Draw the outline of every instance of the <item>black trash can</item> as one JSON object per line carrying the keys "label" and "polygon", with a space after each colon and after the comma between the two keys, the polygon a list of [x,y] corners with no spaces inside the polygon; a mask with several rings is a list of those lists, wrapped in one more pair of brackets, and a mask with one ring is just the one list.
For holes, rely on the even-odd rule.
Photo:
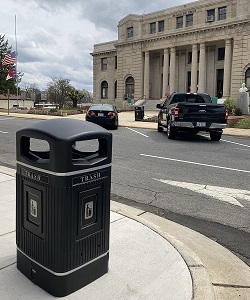
{"label": "black trash can", "polygon": [[142,121],[144,117],[144,106],[135,106],[135,121]]}
{"label": "black trash can", "polygon": [[[52,120],[36,122],[18,131],[16,137],[17,172],[16,177],[16,233],[17,255],[17,268],[26,276],[36,284],[54,296],[65,296],[83,287],[108,272],[109,248],[110,198],[112,147],[112,134],[98,125],[85,121],[70,119],[52,119]],[[94,150],[84,150],[78,148],[79,142],[83,149],[85,144],[94,142]],[[49,149],[36,150],[38,141],[45,142]]]}

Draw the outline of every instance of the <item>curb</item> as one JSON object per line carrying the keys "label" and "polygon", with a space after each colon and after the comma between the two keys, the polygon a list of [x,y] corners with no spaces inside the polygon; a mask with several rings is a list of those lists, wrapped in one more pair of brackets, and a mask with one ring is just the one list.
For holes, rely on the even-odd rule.
{"label": "curb", "polygon": [[14,177],[16,177],[16,170],[14,169],[2,166],[0,166],[0,173],[1,173]]}

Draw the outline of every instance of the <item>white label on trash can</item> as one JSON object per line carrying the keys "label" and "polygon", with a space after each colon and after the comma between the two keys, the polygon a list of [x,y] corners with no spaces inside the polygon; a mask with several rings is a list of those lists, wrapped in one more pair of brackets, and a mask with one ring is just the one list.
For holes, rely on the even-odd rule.
{"label": "white label on trash can", "polygon": [[85,220],[90,219],[93,217],[94,213],[94,202],[92,201],[88,202],[85,204]]}
{"label": "white label on trash can", "polygon": [[32,199],[30,201],[30,215],[33,217],[37,218],[37,201],[36,201]]}

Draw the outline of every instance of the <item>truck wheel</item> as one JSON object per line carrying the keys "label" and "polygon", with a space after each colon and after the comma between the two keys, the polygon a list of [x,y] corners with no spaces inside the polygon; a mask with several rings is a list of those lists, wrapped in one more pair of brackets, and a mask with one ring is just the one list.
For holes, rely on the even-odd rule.
{"label": "truck wheel", "polygon": [[222,133],[223,132],[218,131],[216,132],[210,132],[210,135],[211,141],[219,141],[221,139]]}
{"label": "truck wheel", "polygon": [[175,139],[177,134],[177,130],[172,126],[170,120],[169,120],[167,124],[167,135],[168,139]]}
{"label": "truck wheel", "polygon": [[158,127],[157,128],[158,132],[163,132],[163,127],[160,126],[159,121],[158,123]]}

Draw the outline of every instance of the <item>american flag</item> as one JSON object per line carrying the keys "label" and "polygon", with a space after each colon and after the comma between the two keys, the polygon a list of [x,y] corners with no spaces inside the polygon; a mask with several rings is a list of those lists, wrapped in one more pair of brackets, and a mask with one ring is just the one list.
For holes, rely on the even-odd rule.
{"label": "american flag", "polygon": [[6,80],[8,80],[12,78],[15,79],[16,77],[16,66],[15,65],[11,67],[6,78]]}
{"label": "american flag", "polygon": [[8,54],[6,54],[2,62],[2,65],[7,65],[16,63],[16,53],[17,52],[13,51]]}

